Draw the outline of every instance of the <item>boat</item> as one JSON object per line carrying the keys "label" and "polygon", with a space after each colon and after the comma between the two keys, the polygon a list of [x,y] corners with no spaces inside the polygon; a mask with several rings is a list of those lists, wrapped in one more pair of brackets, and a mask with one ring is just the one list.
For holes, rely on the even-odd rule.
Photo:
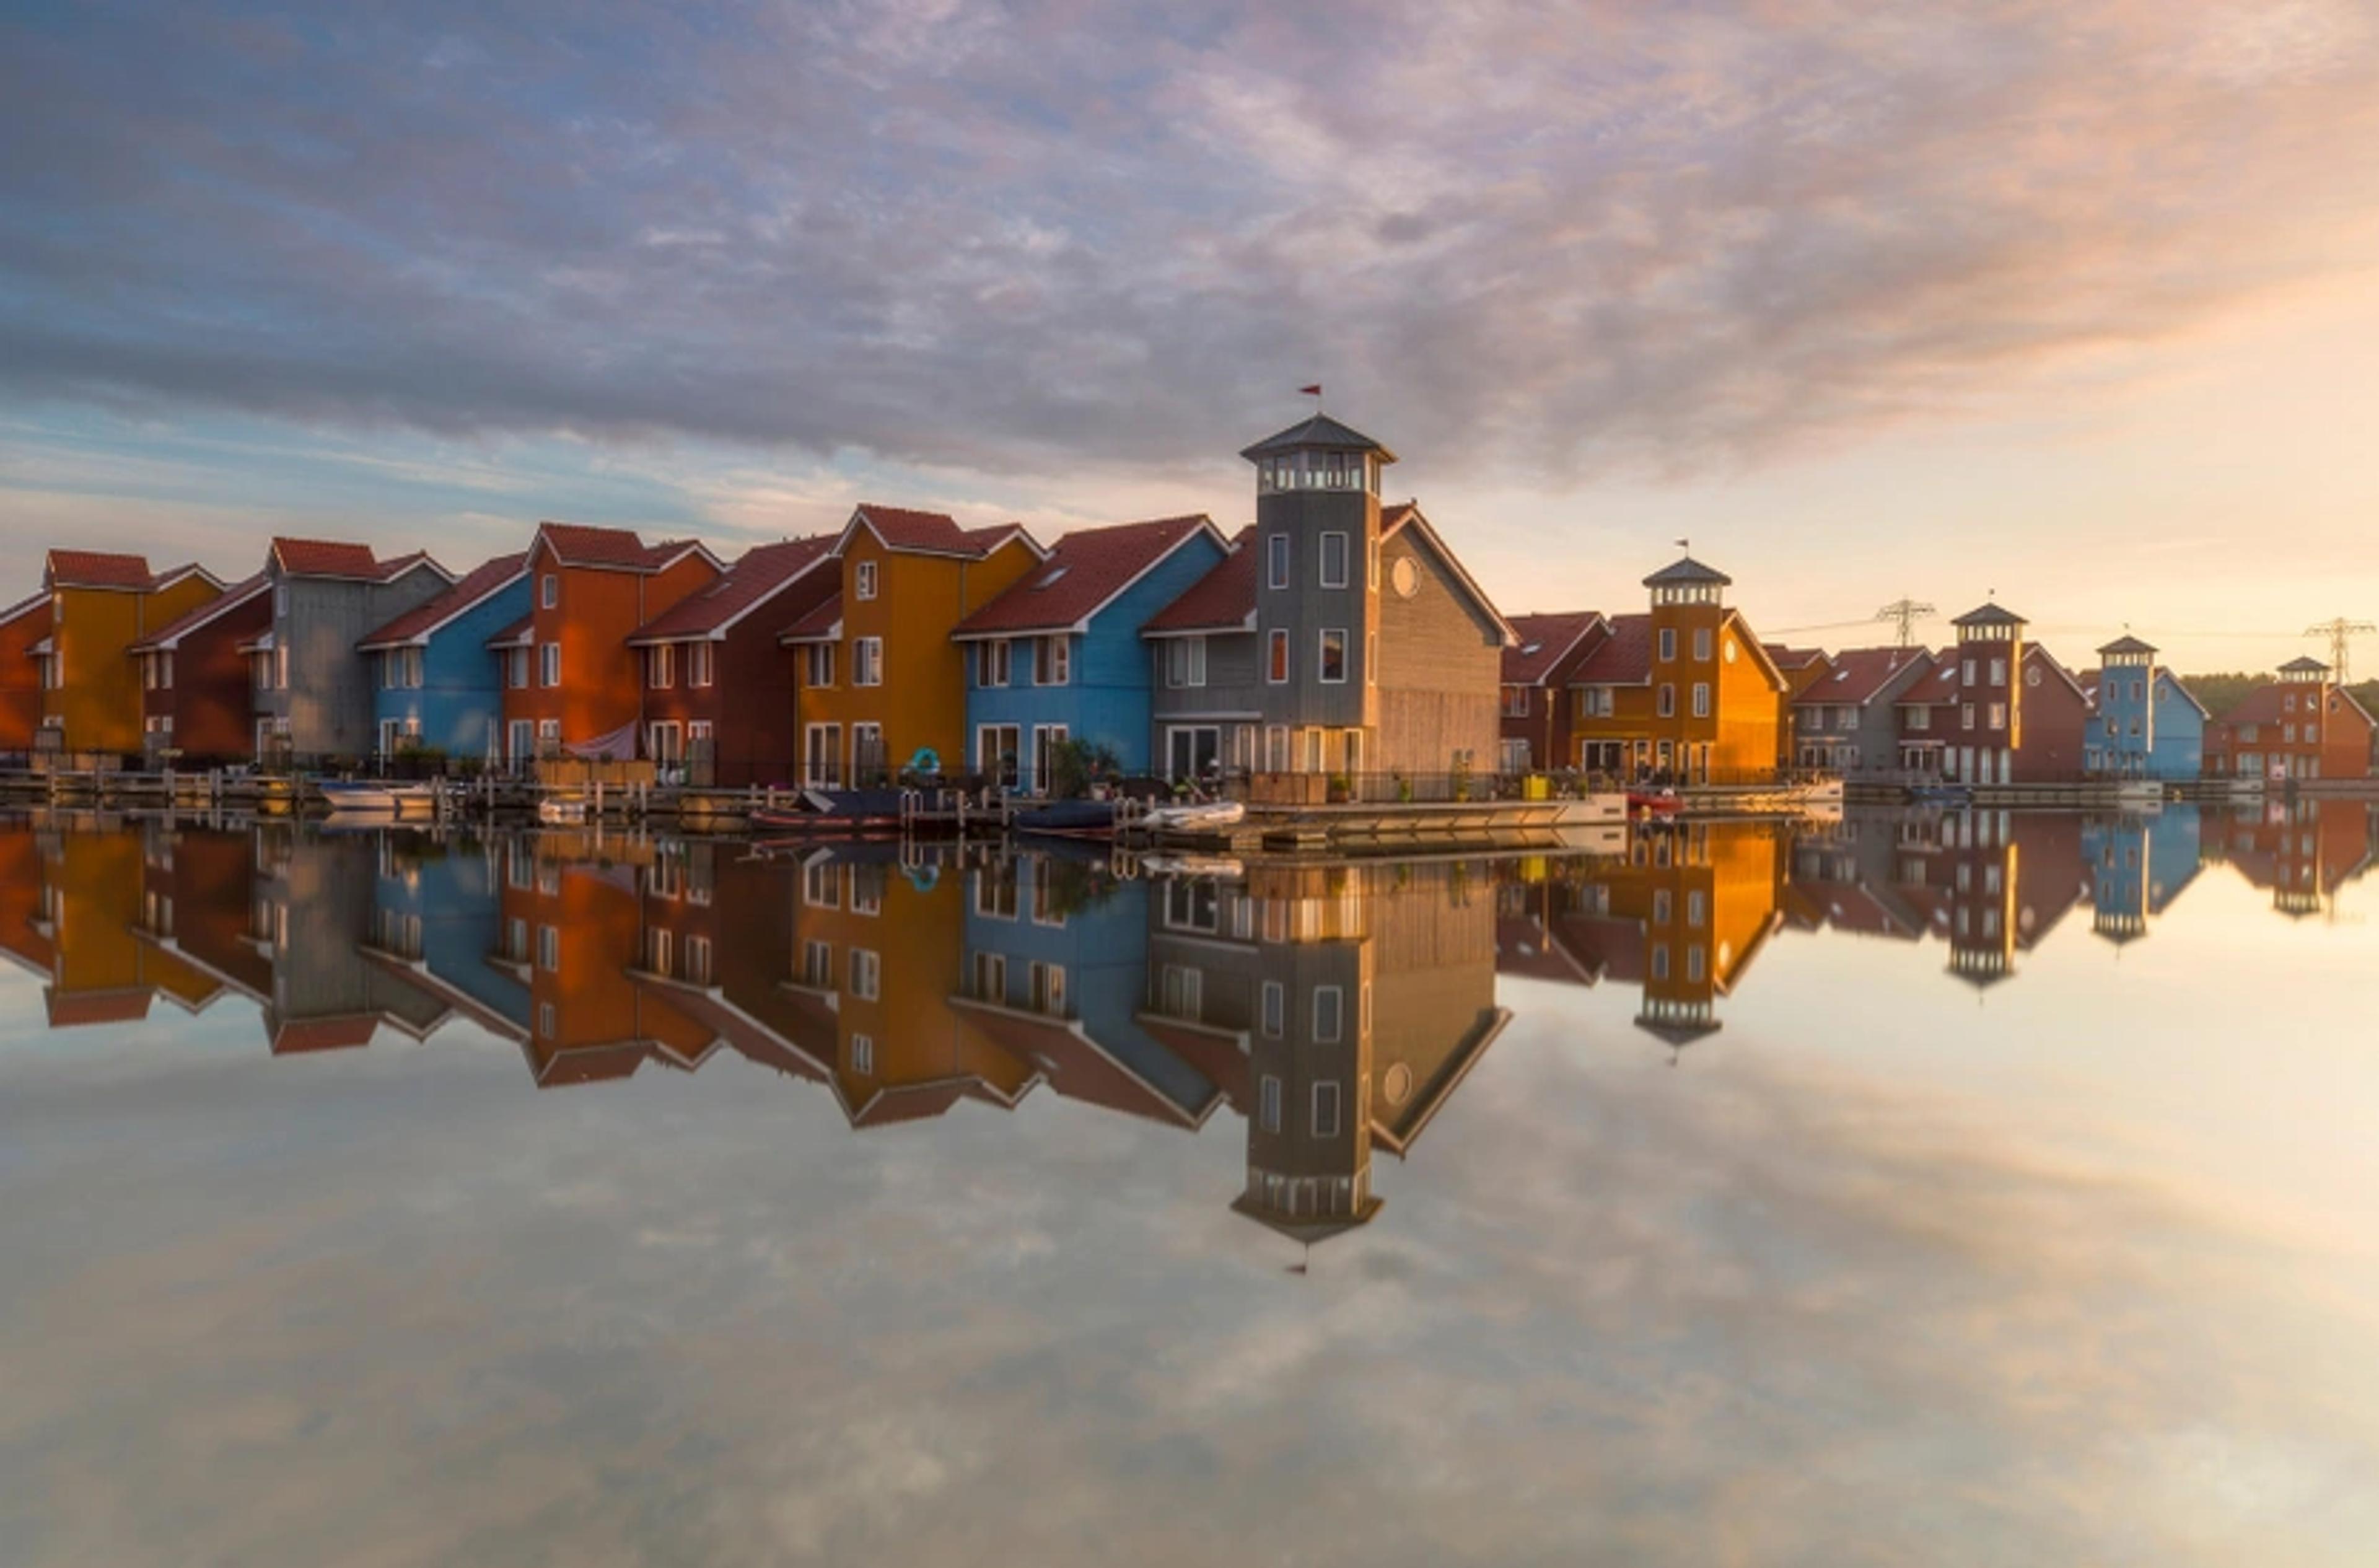
{"label": "boat", "polygon": [[574,826],[586,824],[591,811],[590,802],[582,797],[546,798],[538,802],[537,814],[540,823],[560,826]]}
{"label": "boat", "polygon": [[2117,804],[2127,809],[2141,810],[2161,807],[2164,797],[2164,786],[2156,780],[2131,780],[2119,784],[2116,792]]}
{"label": "boat", "polygon": [[1178,877],[1205,877],[1231,880],[1241,879],[1245,874],[1245,864],[1236,857],[1181,853],[1150,853],[1140,858],[1141,869],[1148,874]]}
{"label": "boat", "polygon": [[408,809],[428,810],[435,803],[435,788],[426,784],[392,784],[328,779],[316,781],[316,785],[333,814],[388,815],[401,814]]}
{"label": "boat", "polygon": [[1912,802],[1921,804],[1956,806],[1971,804],[1974,793],[1967,786],[1956,784],[1937,783],[1910,786],[1908,796]]}
{"label": "boat", "polygon": [[1629,790],[1626,798],[1629,815],[1650,815],[1662,816],[1675,814],[1682,807],[1682,799],[1673,789],[1640,789]]}
{"label": "boat", "polygon": [[1019,814],[1012,819],[1013,827],[1021,832],[1051,836],[1093,838],[1111,838],[1117,829],[1116,810],[1112,802],[1071,800],[1057,802]]}
{"label": "boat", "polygon": [[1238,801],[1219,801],[1205,802],[1190,802],[1152,808],[1138,819],[1137,826],[1154,831],[1190,831],[1207,830],[1236,826],[1245,818],[1245,805]]}
{"label": "boat", "polygon": [[904,792],[897,790],[834,790],[813,789],[802,790],[790,807],[765,806],[753,809],[748,818],[755,828],[769,834],[788,836],[811,836],[896,832],[902,826]]}

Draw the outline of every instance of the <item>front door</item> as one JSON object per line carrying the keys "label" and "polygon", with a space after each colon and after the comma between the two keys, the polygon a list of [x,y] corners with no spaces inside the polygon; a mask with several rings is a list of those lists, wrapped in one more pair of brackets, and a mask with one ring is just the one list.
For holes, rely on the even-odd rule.
{"label": "front door", "polygon": [[532,719],[513,719],[508,724],[508,759],[516,766],[531,761],[535,754],[535,725]]}
{"label": "front door", "polygon": [[1175,781],[1203,778],[1217,768],[1220,754],[1219,726],[1172,726],[1167,730],[1167,778]]}
{"label": "front door", "polygon": [[841,730],[839,724],[810,724],[805,730],[803,781],[806,786],[816,788],[839,788],[841,782],[840,763]]}
{"label": "front door", "polygon": [[1069,739],[1069,729],[1062,725],[1035,726],[1033,732],[1033,770],[1028,788],[1038,793],[1046,794],[1051,786],[1056,748],[1063,745]]}
{"label": "front door", "polygon": [[1011,724],[989,724],[979,726],[977,731],[976,771],[1000,789],[1016,789],[1020,782],[1021,727]]}

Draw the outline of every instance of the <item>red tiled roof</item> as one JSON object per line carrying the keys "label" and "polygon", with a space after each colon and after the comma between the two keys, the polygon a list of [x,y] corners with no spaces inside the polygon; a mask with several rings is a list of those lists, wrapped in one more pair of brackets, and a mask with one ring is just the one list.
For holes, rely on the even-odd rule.
{"label": "red tiled roof", "polygon": [[1381,509],[1381,530],[1383,537],[1408,523],[1418,511],[1417,502],[1409,502],[1383,505]]}
{"label": "red tiled roof", "polygon": [[1045,1078],[1058,1095],[1171,1126],[1196,1128],[1219,1093],[1212,1093],[1197,1107],[1180,1105],[1138,1076],[1069,1021],[960,998],[953,1004],[967,1010],[989,1039],[1020,1060],[1037,1064]]}
{"label": "red tiled roof", "polygon": [[102,992],[64,994],[53,989],[45,992],[46,1022],[53,1029],[138,1020],[147,1017],[151,993],[146,988],[129,988]]}
{"label": "red tiled roof", "polygon": [[531,1056],[534,1080],[540,1089],[626,1080],[652,1055],[648,1046],[639,1042],[596,1046],[565,1048],[553,1051],[540,1066],[535,1059],[541,1050],[533,1043],[526,1048]]}
{"label": "red tiled roof", "polygon": [[381,581],[392,581],[415,567],[425,563],[438,570],[444,575],[444,570],[427,550],[417,550],[379,563],[378,575]]}
{"label": "red tiled roof", "polygon": [[1610,635],[1591,652],[1571,679],[1572,684],[1595,685],[1646,684],[1650,681],[1653,643],[1651,616],[1648,613],[1616,615],[1608,619]]}
{"label": "red tiled roof", "polygon": [[1787,670],[1804,669],[1827,657],[1823,650],[1816,648],[1796,648],[1776,644],[1761,644],[1762,649],[1779,669]]}
{"label": "red tiled roof", "polygon": [[854,512],[853,522],[863,519],[888,548],[956,554],[980,554],[980,546],[948,514],[863,502]]}
{"label": "red tiled roof", "polygon": [[38,611],[40,621],[39,629],[46,629],[52,597],[46,592],[36,592],[5,609],[0,609],[0,625],[10,624]]}
{"label": "red tiled roof", "polygon": [[1008,523],[962,531],[968,546],[980,554],[987,555],[1012,538],[1021,539],[1034,553],[1045,557],[1048,553],[1020,523]]}
{"label": "red tiled roof", "polygon": [[1875,647],[1844,650],[1832,657],[1833,675],[1820,679],[1794,701],[1814,706],[1865,706],[1914,664],[1930,658],[1921,648]]}
{"label": "red tiled roof", "polygon": [[646,572],[658,571],[689,549],[703,549],[698,540],[691,539],[665,540],[648,547],[634,531],[615,527],[541,521],[537,532],[562,565],[601,567]]}
{"label": "red tiled roof", "polygon": [[487,639],[486,645],[491,648],[526,643],[533,629],[535,616],[532,612],[501,629]]}
{"label": "red tiled roof", "polygon": [[820,603],[779,634],[779,641],[814,639],[827,636],[841,617],[842,597],[837,592]]}
{"label": "red tiled roof", "polygon": [[1535,686],[1549,678],[1560,663],[1601,620],[1598,611],[1579,611],[1525,615],[1512,618],[1510,622],[1519,641],[1503,650],[1501,678],[1503,684]]}
{"label": "red tiled roof", "polygon": [[184,577],[194,574],[203,577],[220,588],[223,585],[213,574],[195,561],[187,561],[156,573],[151,577],[148,585],[152,590],[161,590]]}
{"label": "red tiled roof", "polygon": [[1191,536],[1213,527],[1202,514],[1081,530],[1061,537],[1044,562],[958,625],[954,634],[960,637],[991,633],[1057,630],[1078,625]]}
{"label": "red tiled roof", "polygon": [[[2276,724],[2291,716],[2283,707],[2284,697],[2317,692],[2337,700],[2328,703],[2323,712],[2342,713],[2350,703],[2361,712],[2361,706],[2340,688],[2309,682],[2271,681],[2254,689],[2216,720],[2220,725],[2230,726],[2248,723]],[[2301,700],[2297,706],[2301,715],[2305,706]]]}
{"label": "red tiled roof", "polygon": [[688,597],[642,627],[629,639],[633,644],[704,637],[721,632],[830,555],[838,539],[831,535],[754,547],[706,589]]}
{"label": "red tiled roof", "polygon": [[279,1022],[270,1035],[270,1050],[275,1055],[368,1046],[379,1021],[371,1016],[352,1017]]}
{"label": "red tiled roof", "polygon": [[382,568],[369,546],[358,543],[275,537],[272,541],[269,552],[278,559],[285,574],[296,576],[322,576],[373,581],[382,576]]}
{"label": "red tiled roof", "polygon": [[134,653],[156,650],[173,645],[185,635],[263,593],[270,580],[260,572],[225,590],[221,596],[189,610],[148,637],[130,645],[127,651]]}
{"label": "red tiled roof", "polygon": [[65,549],[53,549],[48,552],[46,576],[53,586],[147,589],[155,579],[144,556]]}
{"label": "red tiled roof", "polygon": [[1951,651],[1945,650],[1935,657],[1937,671],[1921,677],[1895,701],[1895,706],[1940,706],[1960,700],[1962,690],[1958,664]]}
{"label": "red tiled roof", "polygon": [[963,1079],[886,1089],[876,1092],[849,1116],[853,1127],[872,1127],[934,1118],[944,1115],[964,1096],[972,1080]]}
{"label": "red tiled roof", "polygon": [[1143,633],[1186,632],[1244,629],[1256,609],[1255,530],[1252,526],[1242,529],[1232,541],[1232,553],[1146,623]]}
{"label": "red tiled roof", "polygon": [[387,622],[357,642],[358,649],[395,645],[412,641],[449,619],[466,610],[515,579],[525,566],[525,552],[516,552],[489,560],[428,601]]}

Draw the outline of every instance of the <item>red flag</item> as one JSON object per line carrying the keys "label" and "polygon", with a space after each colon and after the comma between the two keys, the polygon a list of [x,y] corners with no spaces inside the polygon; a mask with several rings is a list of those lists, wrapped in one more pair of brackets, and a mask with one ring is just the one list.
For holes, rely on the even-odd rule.
{"label": "red flag", "polygon": [[1321,383],[1317,383],[1298,388],[1300,394],[1320,397],[1322,393],[1322,387]]}

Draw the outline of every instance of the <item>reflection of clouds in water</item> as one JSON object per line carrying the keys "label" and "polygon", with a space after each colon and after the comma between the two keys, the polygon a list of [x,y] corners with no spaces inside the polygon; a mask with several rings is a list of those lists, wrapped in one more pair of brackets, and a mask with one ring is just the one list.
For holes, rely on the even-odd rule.
{"label": "reflection of clouds in water", "polygon": [[1527,1008],[1409,1163],[1383,1166],[1383,1222],[1317,1250],[1310,1277],[1283,1274],[1295,1251],[1226,1212],[1240,1164],[1236,1123],[1188,1139],[1053,1102],[862,1137],[844,1131],[827,1096],[719,1063],[698,1078],[536,1097],[502,1065],[404,1051],[255,1068],[198,1116],[177,1108],[178,1071],[89,1093],[54,1064],[0,1105],[0,1145],[24,1149],[0,1237],[18,1264],[0,1326],[0,1518],[33,1521],[25,1562],[1057,1561],[1210,1562],[1254,1542],[1291,1561],[1707,1562],[2104,1561],[2345,1562],[2373,1534],[2368,1309],[2302,1288],[2303,1268],[2223,1196],[2041,1152],[2000,1117],[1806,1054],[1733,1048],[1715,1069],[1672,1075]]}

